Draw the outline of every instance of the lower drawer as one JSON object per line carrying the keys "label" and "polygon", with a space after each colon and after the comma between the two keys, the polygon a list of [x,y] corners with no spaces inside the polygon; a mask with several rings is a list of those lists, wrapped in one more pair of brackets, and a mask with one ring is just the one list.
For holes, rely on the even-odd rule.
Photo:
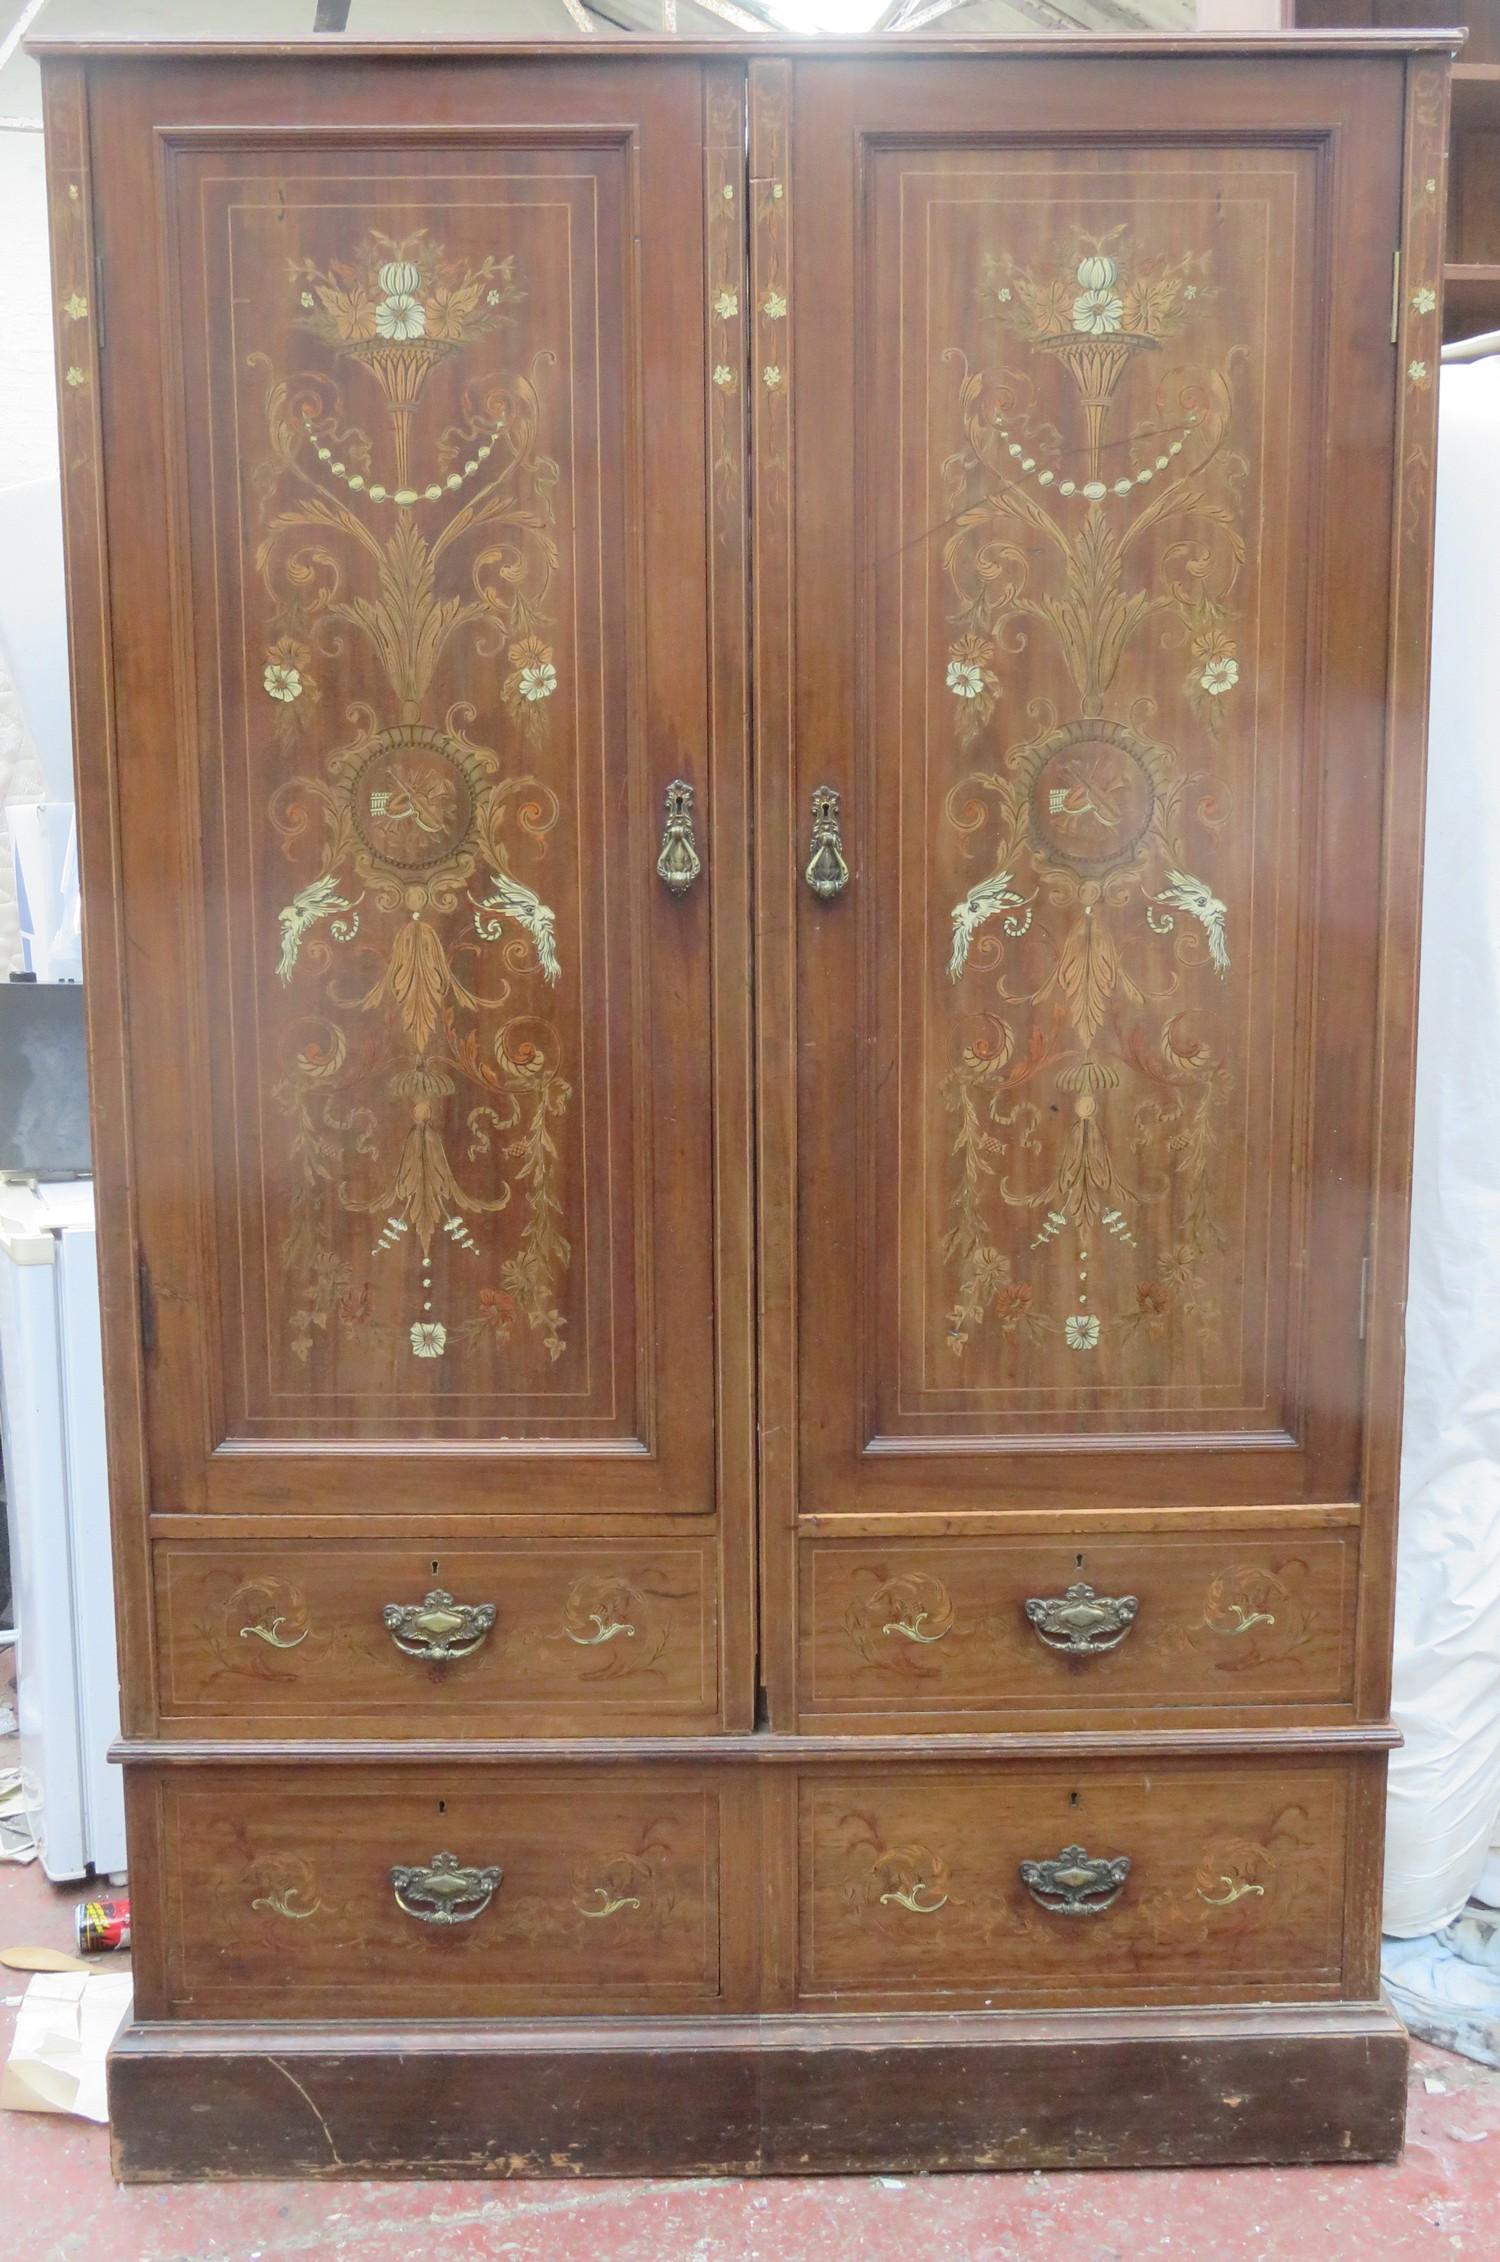
{"label": "lower drawer", "polygon": [[1277,1757],[1141,1765],[1115,1761],[869,1767],[803,1774],[800,1787],[799,2000],[841,2008],[1291,2001],[1339,1996],[1353,1979],[1373,1993],[1375,1977],[1346,1969],[1347,1915],[1374,1896],[1364,1852],[1379,1845],[1381,1768],[1362,1762]]}
{"label": "lower drawer", "polygon": [[1096,1725],[1121,1714],[1223,1707],[1326,1708],[1352,1702],[1358,1531],[1250,1530],[909,1541],[808,1540],[801,1559],[803,1715],[877,1727],[932,1721],[947,1727],[1015,1727],[1023,1717],[1076,1715]]}
{"label": "lower drawer", "polygon": [[325,1733],[343,1723],[414,1737],[712,1728],[717,1710],[715,1551],[713,1542],[502,1541],[421,1547],[367,1539],[349,1545],[317,1541],[159,1542],[154,1555],[162,1719],[174,1729],[201,1724],[228,1734]]}
{"label": "lower drawer", "polygon": [[630,1766],[565,1771],[307,1766],[171,1771],[132,1786],[132,1885],[146,1886],[138,2014],[249,2019],[467,2017],[704,2009],[720,1998],[720,1863],[725,1784],[703,1770],[652,1772]]}

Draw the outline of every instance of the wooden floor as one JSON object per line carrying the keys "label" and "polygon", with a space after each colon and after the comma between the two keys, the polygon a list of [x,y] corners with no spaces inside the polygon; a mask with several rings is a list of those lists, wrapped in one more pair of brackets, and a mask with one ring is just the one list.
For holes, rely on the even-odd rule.
{"label": "wooden floor", "polygon": [[[1407,2155],[1386,2167],[720,2182],[477,2185],[436,2183],[115,2188],[108,2173],[106,2130],[59,2118],[0,2113],[1,2248],[12,2262],[318,2262],[406,2262],[417,2252],[534,2262],[893,2262],[909,2254],[988,2262],[1071,2253],[1128,2262],[1303,2262],[1305,2258],[1494,2256],[1500,2215],[1500,2076],[1422,2046],[1415,2053]],[[0,1941],[71,1945],[72,1888],[51,1888],[35,1867],[0,1866]],[[8,2049],[15,2011],[0,2007],[0,2048]],[[22,1976],[0,1972],[5,1994],[20,1994]]]}

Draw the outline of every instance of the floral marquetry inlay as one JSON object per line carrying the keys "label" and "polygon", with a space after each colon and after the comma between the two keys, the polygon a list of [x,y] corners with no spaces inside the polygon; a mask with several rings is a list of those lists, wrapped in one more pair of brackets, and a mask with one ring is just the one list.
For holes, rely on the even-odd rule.
{"label": "floral marquetry inlay", "polygon": [[[972,984],[982,1021],[947,1077],[953,1121],[949,1348],[958,1360],[986,1327],[1021,1341],[1057,1335],[1080,1360],[1144,1332],[1213,1332],[1220,1320],[1209,1262],[1225,1247],[1207,1176],[1227,1086],[1224,1064],[1190,1016],[1203,977],[1231,974],[1231,912],[1204,862],[1229,815],[1229,795],[1152,728],[1152,702],[1117,686],[1133,641],[1179,655],[1180,692],[1200,740],[1215,740],[1243,686],[1233,598],[1245,551],[1240,494],[1245,461],[1232,447],[1234,353],[1213,367],[1166,360],[1218,286],[1206,252],[1151,253],[1117,225],[1055,267],[1027,268],[1000,252],[986,258],[976,293],[1003,342],[994,363],[972,369],[956,347],[963,442],[946,467],[953,523],[944,554],[955,634],[943,672],[957,745],[987,755],[948,795],[948,824],[983,841],[992,868],[951,907],[948,976]],[[1033,643],[1059,657],[1059,701],[1029,702],[1027,734],[1007,736],[1006,656]],[[1139,1249],[1133,1302],[1111,1293],[1093,1243]],[[1021,1056],[1008,1006],[1032,1008],[1032,1046]],[[1127,380],[1149,365],[1149,413],[1127,404]]]}
{"label": "floral marquetry inlay", "polygon": [[[572,1254],[558,1136],[574,1083],[550,1000],[570,979],[545,883],[548,846],[561,805],[534,763],[548,748],[566,671],[552,639],[561,559],[554,524],[558,469],[542,442],[552,349],[523,344],[517,325],[529,293],[517,254],[503,243],[463,256],[423,229],[400,235],[371,228],[332,257],[290,256],[286,267],[289,329],[313,341],[319,366],[291,369],[259,352],[266,456],[258,476],[264,724],[294,763],[268,805],[290,872],[269,978],[297,1005],[273,1093],[293,1174],[279,1257],[288,1292],[290,1350],[305,1367],[338,1338],[356,1340],[415,1379],[497,1359],[520,1336],[557,1362],[566,1347],[564,1291]],[[459,679],[489,688],[485,709],[455,691]]]}
{"label": "floral marquetry inlay", "polygon": [[1026,154],[935,153],[892,161],[881,211],[903,250],[908,330],[877,349],[873,423],[891,420],[891,465],[872,443],[868,474],[880,495],[872,712],[895,814],[877,819],[901,878],[879,916],[903,935],[903,981],[885,1011],[903,1094],[883,1082],[881,1164],[900,1178],[900,1255],[884,1255],[896,1347],[881,1432],[995,1434],[1060,1413],[1162,1433],[1210,1411],[1269,1409],[1278,1385],[1276,1299],[1292,1189],[1293,1050],[1276,1036],[1310,864],[1297,838],[1305,657],[1281,629],[1310,572],[1290,407],[1313,347],[1304,312],[1302,158],[1184,156],[1168,196],[1146,158],[1079,158],[1066,192]]}

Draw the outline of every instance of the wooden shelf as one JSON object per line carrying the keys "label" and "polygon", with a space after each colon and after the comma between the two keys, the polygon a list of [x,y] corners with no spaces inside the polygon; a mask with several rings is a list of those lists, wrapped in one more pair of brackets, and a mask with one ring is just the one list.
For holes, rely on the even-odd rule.
{"label": "wooden shelf", "polygon": [[1500,329],[1500,263],[1449,263],[1444,270],[1444,338],[1471,336],[1488,329]]}
{"label": "wooden shelf", "polygon": [[1500,133],[1500,64],[1458,64],[1453,68],[1452,115],[1454,135],[1474,131]]}

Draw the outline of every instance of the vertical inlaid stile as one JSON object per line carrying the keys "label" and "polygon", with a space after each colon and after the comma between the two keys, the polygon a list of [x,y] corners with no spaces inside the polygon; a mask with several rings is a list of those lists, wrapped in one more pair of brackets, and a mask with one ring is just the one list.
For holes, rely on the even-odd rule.
{"label": "vertical inlaid stile", "polygon": [[156,1717],[151,1669],[153,1617],[146,1521],[151,1499],[145,1459],[143,1362],[122,981],[126,950],[119,827],[108,539],[104,487],[100,386],[100,265],[94,231],[87,76],[80,60],[55,63],[44,76],[44,97],[70,667],[80,862],[84,904],[85,998],[93,1121],[92,1168],[97,1203],[111,1510],[120,1646],[122,1731],[149,1734]]}
{"label": "vertical inlaid stile", "polygon": [[1408,62],[1395,354],[1397,394],[1385,768],[1377,1115],[1371,1177],[1365,1357],[1365,1429],[1361,1491],[1365,1505],[1357,1666],[1358,1705],[1365,1718],[1385,1718],[1390,1701],[1414,1085],[1421,894],[1420,819],[1425,782],[1439,359],[1442,336],[1443,245],[1447,200],[1448,59],[1421,54]]}
{"label": "vertical inlaid stile", "polygon": [[709,684],[713,933],[712,1006],[715,1028],[716,1319],[718,1346],[717,1495],[721,1526],[721,1718],[728,1729],[750,1728],[756,1707],[754,1328],[744,1289],[753,1272],[754,1160],[752,1133],[749,831],[748,638],[745,354],[747,275],[745,225],[745,74],[739,66],[725,63],[704,71],[707,414]]}
{"label": "vertical inlaid stile", "polygon": [[791,188],[789,169],[793,73],[785,59],[750,65],[750,256],[754,317],[747,379],[752,399],[753,527],[752,592],[756,798],[757,1151],[760,1210],[758,1297],[762,1674],[771,1726],[788,1727],[795,1711],[795,1556],[797,1399],[795,1058],[799,848],[794,712],[792,359]]}

